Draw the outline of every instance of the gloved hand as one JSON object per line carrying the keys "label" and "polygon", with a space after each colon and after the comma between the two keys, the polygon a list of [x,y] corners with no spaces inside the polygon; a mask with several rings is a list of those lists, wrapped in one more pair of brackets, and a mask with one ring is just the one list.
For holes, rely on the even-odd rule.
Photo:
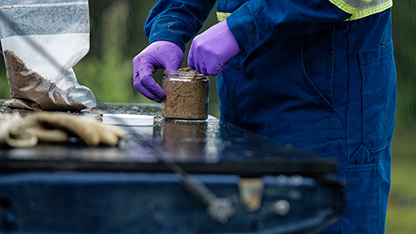
{"label": "gloved hand", "polygon": [[228,64],[225,63],[240,52],[238,44],[228,27],[226,20],[225,20],[218,23],[193,39],[188,57],[188,66],[205,75],[218,75],[222,71],[228,68]]}
{"label": "gloved hand", "polygon": [[157,102],[161,102],[165,98],[165,93],[161,87],[156,83],[152,77],[153,72],[160,68],[164,68],[168,71],[177,71],[182,63],[183,57],[183,53],[179,46],[174,43],[167,41],[157,41],[152,43],[133,59],[134,77],[134,84],[135,88],[147,98]]}
{"label": "gloved hand", "polygon": [[89,146],[95,146],[99,144],[103,144],[111,146],[115,146],[125,134],[123,130],[115,126],[104,124],[97,120],[89,117],[81,117],[63,113],[38,112],[22,117],[18,114],[4,114],[0,115],[0,143],[6,143],[10,146],[15,147],[28,147],[35,146],[39,141],[50,142],[67,142],[70,135],[78,137],[82,140]]}

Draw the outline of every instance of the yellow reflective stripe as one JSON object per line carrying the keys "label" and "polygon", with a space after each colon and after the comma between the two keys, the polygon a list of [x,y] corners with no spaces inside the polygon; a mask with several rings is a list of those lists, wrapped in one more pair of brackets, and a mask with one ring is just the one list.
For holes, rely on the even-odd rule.
{"label": "yellow reflective stripe", "polygon": [[[387,1],[376,6],[361,10],[348,4],[342,0],[328,0],[342,10],[352,15],[349,19],[345,20],[347,21],[351,21],[361,19],[371,15],[379,13],[384,11],[392,7],[393,5],[393,1],[391,0]],[[231,15],[231,13],[221,12],[217,12],[217,18],[220,22],[221,21],[225,20],[227,17]]]}
{"label": "yellow reflective stripe", "polygon": [[393,1],[391,0],[387,1],[376,6],[361,10],[348,4],[342,0],[328,0],[342,10],[350,14],[352,14],[352,16],[348,19],[345,21],[351,21],[361,19],[371,15],[379,13],[392,7],[393,5]]}
{"label": "yellow reflective stripe", "polygon": [[359,11],[359,9],[348,4],[342,0],[329,0],[331,3],[335,5],[339,8],[345,12],[350,13],[348,14],[353,14]]}
{"label": "yellow reflective stripe", "polygon": [[231,15],[231,13],[219,12],[217,12],[217,18],[219,21],[223,21],[224,20],[229,16]]}
{"label": "yellow reflective stripe", "polygon": [[347,21],[351,21],[361,19],[371,15],[379,13],[384,11],[392,7],[393,6],[393,2],[392,1],[388,1],[379,5],[369,8],[359,11],[351,16]]}

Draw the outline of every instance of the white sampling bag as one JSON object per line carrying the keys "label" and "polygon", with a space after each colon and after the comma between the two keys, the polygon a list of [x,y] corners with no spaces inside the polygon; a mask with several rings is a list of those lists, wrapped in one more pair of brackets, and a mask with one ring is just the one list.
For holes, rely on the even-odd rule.
{"label": "white sampling bag", "polygon": [[2,0],[0,4],[0,34],[3,53],[5,60],[11,95],[11,99],[3,104],[12,108],[20,108],[38,110],[78,110],[95,107],[96,100],[91,90],[79,84],[72,67],[80,61],[89,51],[89,21],[88,0]]}

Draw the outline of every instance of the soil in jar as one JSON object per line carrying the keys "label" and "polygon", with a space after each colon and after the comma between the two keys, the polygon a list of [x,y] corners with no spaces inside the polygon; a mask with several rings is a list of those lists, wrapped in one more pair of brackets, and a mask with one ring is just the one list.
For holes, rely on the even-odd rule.
{"label": "soil in jar", "polygon": [[184,68],[179,70],[179,77],[171,78],[165,76],[164,83],[164,90],[166,94],[166,97],[163,103],[162,116],[169,119],[199,120],[205,120],[208,114],[207,112],[209,81],[205,76],[189,68]]}
{"label": "soil in jar", "polygon": [[65,92],[56,86],[56,84],[44,78],[44,77],[28,68],[23,61],[10,50],[5,50],[4,52],[7,74],[11,96],[11,100],[6,101],[3,105],[12,108],[35,110],[63,110],[74,111],[88,108],[84,105],[76,101]]}

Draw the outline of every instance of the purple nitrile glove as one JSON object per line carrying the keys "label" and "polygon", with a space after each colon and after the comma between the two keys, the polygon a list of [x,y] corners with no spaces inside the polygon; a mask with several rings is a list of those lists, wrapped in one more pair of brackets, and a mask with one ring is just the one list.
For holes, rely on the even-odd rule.
{"label": "purple nitrile glove", "polygon": [[134,81],[134,85],[137,90],[142,94],[149,99],[157,102],[161,102],[165,98],[165,93],[161,87],[156,83],[152,76],[153,72],[160,68],[164,68],[168,71],[176,71],[179,69],[183,59],[183,53],[179,46],[174,43],[167,41],[156,41],[152,43],[133,59]]}
{"label": "purple nitrile glove", "polygon": [[188,66],[205,75],[217,75],[228,67],[227,61],[239,53],[240,51],[238,44],[228,27],[226,20],[225,20],[218,23],[193,39],[188,58]]}

